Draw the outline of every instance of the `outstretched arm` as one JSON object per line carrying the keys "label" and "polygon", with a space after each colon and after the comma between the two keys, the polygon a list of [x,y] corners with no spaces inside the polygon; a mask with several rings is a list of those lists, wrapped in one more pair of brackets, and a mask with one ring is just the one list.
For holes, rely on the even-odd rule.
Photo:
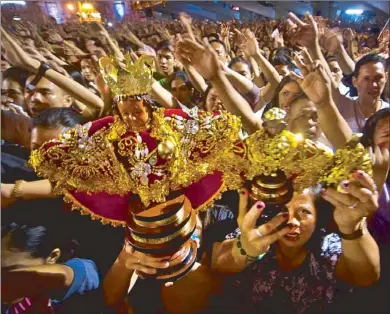
{"label": "outstretched arm", "polygon": [[[85,105],[85,108],[82,108],[82,115],[89,119],[99,117],[104,106],[103,100],[84,87],[73,80],[61,74],[54,70],[50,69],[45,72],[45,77],[68,93],[71,96]],[[1,28],[2,34],[3,44],[5,48],[8,61],[14,65],[25,69],[33,73],[37,73],[40,67],[40,62],[30,57],[11,37],[3,28]]]}

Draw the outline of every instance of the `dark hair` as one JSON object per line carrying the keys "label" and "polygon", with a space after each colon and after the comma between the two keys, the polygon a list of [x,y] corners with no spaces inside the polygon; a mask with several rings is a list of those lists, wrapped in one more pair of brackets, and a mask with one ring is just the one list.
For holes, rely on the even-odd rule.
{"label": "dark hair", "polygon": [[[82,75],[75,66],[71,65],[64,65],[63,67],[67,73],[71,76],[72,79],[81,85],[85,87],[87,87],[87,85]],[[83,59],[87,59],[89,58],[85,58]]]}
{"label": "dark hair", "polygon": [[252,75],[253,73],[253,69],[251,64],[246,60],[242,58],[238,57],[234,58],[230,61],[230,62],[228,66],[230,68],[232,68],[233,65],[240,62],[245,64],[248,65],[249,69]]}
{"label": "dark hair", "polygon": [[369,118],[366,122],[362,132],[363,134],[362,139],[361,137],[361,142],[364,147],[369,147],[374,145],[374,136],[377,123],[381,120],[390,116],[390,108],[385,108],[378,111]]}
{"label": "dark hair", "polygon": [[293,50],[287,47],[279,47],[275,52],[274,56],[277,57],[286,58],[291,59],[291,58],[293,54]]}
{"label": "dark hair", "polygon": [[314,206],[316,210],[316,216],[317,216],[315,229],[312,235],[309,240],[304,246],[313,252],[321,253],[322,249],[322,244],[324,237],[332,231],[333,216],[334,206],[330,203],[322,198],[320,192],[322,187],[319,183],[317,186],[309,188],[310,193],[311,193]]}
{"label": "dark hair", "polygon": [[227,50],[226,46],[224,42],[218,39],[214,39],[214,40],[209,41],[210,46],[212,43],[217,43],[221,44],[224,48],[225,52],[227,52]]}
{"label": "dark hair", "polygon": [[171,84],[173,80],[177,80],[178,79],[182,80],[189,89],[193,88],[193,86],[186,72],[182,71],[177,71],[172,74],[169,80],[169,88],[171,88]]}
{"label": "dark hair", "polygon": [[280,107],[279,104],[279,94],[283,87],[289,83],[295,82],[299,87],[299,85],[294,79],[289,76],[287,76],[283,78],[279,84],[275,92],[275,94],[273,98],[270,103],[270,107],[269,109],[276,107]]}
{"label": "dark hair", "polygon": [[65,230],[57,224],[38,224],[28,225],[13,222],[5,226],[2,226],[2,239],[7,235],[10,235],[11,246],[22,251],[29,252],[34,258],[45,258],[49,257],[52,251],[57,248],[61,249],[61,254],[58,262],[62,262],[70,258],[72,254],[69,254],[73,245],[77,243],[71,239],[70,233]]}
{"label": "dark hair", "polygon": [[326,60],[328,63],[333,62],[337,62],[337,60],[335,56],[333,55],[328,55],[326,58]]}
{"label": "dark hair", "polygon": [[293,106],[292,105],[300,100],[309,100],[308,96],[304,93],[301,93],[297,95],[288,103],[289,107]]}
{"label": "dark hair", "polygon": [[37,115],[32,121],[31,128],[40,127],[51,129],[58,128],[72,128],[77,125],[81,125],[85,123],[84,118],[82,115],[71,108],[50,108],[45,110]]}
{"label": "dark hair", "polygon": [[367,64],[372,63],[382,63],[384,67],[385,65],[385,59],[379,55],[377,54],[368,54],[359,59],[355,66],[355,69],[352,76],[357,77],[359,73],[361,67]]}
{"label": "dark hair", "polygon": [[15,67],[11,67],[9,68],[3,72],[2,77],[3,80],[9,79],[18,83],[24,89],[28,77],[32,75],[31,73],[21,68]]}
{"label": "dark hair", "polygon": [[288,63],[286,59],[279,56],[275,56],[271,62],[272,66],[274,66],[274,67],[279,65],[283,65],[288,66]]}
{"label": "dark hair", "polygon": [[171,42],[168,40],[164,40],[160,42],[156,45],[155,49],[156,53],[161,50],[170,50],[168,51],[173,52],[173,48]]}

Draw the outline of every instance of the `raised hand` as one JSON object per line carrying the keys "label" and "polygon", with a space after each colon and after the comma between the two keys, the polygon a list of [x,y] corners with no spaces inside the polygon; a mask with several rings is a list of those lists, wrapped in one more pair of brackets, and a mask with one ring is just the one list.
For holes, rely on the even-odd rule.
{"label": "raised hand", "polygon": [[53,43],[61,43],[63,42],[63,38],[56,32],[55,31],[51,31],[49,34],[48,38],[48,42]]}
{"label": "raised hand", "polygon": [[389,172],[390,165],[389,150],[383,146],[382,148],[376,145],[374,148],[369,147],[369,153],[371,158],[373,169],[373,177],[374,181],[378,188],[379,193],[383,188],[385,182]]}
{"label": "raised hand", "polygon": [[322,48],[323,48],[330,53],[336,53],[340,48],[343,42],[343,37],[340,33],[333,30],[328,29],[324,29],[319,41],[320,44]]}
{"label": "raised hand", "polygon": [[237,29],[235,29],[236,35],[236,42],[239,47],[244,51],[247,56],[253,56],[260,52],[259,51],[258,43],[255,36],[251,30],[247,29],[246,29],[242,32]]}
{"label": "raised hand", "polygon": [[12,65],[23,68],[33,73],[39,68],[40,62],[34,59],[25,52],[15,41],[1,26],[2,44],[5,50],[5,57]]}
{"label": "raised hand", "polygon": [[177,49],[176,53],[179,57],[182,63],[192,65],[206,80],[211,80],[215,77],[222,71],[222,67],[217,55],[206,39],[204,41],[204,45],[199,44],[193,40],[188,39],[184,39],[183,41],[177,43]]}
{"label": "raised hand", "polygon": [[319,36],[317,24],[312,16],[307,11],[305,15],[307,22],[304,22],[298,18],[295,14],[290,12],[288,15],[291,21],[295,23],[296,29],[294,26],[295,32],[295,40],[299,45],[304,47],[311,48],[318,42],[318,36]]}
{"label": "raised hand", "polygon": [[280,228],[281,225],[288,220],[288,213],[280,213],[263,225],[257,227],[256,222],[261,215],[265,207],[264,202],[257,202],[248,212],[248,198],[249,192],[245,189],[243,189],[240,194],[238,222],[241,233],[240,239],[242,247],[249,256],[255,257],[267,252],[271,244],[272,244],[294,229],[296,227],[287,226]]}
{"label": "raised hand", "polygon": [[303,50],[302,54],[305,60],[305,65],[297,55],[294,59],[303,76],[303,77],[296,74],[292,71],[290,74],[297,82],[301,88],[313,103],[317,106],[328,106],[332,98],[331,93],[331,81],[329,77],[326,73],[321,64],[319,60],[313,61],[307,51]]}
{"label": "raised hand", "polygon": [[331,188],[322,191],[322,197],[335,206],[334,215],[334,219],[339,229],[342,233],[349,234],[356,230],[357,226],[362,219],[371,215],[378,209],[378,191],[373,179],[366,173],[362,171],[357,171],[354,175],[353,181],[344,181],[340,183],[340,186],[345,193],[339,192],[335,189]]}

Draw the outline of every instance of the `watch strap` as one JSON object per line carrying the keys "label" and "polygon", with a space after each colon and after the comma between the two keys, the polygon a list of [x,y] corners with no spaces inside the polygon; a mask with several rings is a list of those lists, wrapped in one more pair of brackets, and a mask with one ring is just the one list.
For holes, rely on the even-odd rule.
{"label": "watch strap", "polygon": [[353,232],[349,234],[342,233],[340,230],[339,233],[342,239],[347,240],[354,240],[360,238],[364,233],[364,226],[366,221],[366,217],[364,217],[359,224],[359,225],[358,229]]}

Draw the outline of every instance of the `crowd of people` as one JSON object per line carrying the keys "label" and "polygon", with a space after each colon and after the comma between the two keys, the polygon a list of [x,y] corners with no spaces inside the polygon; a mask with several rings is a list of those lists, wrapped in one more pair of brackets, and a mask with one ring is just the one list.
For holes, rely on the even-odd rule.
{"label": "crowd of people", "polygon": [[[178,20],[162,21],[155,20],[126,22],[110,27],[95,23],[37,25],[22,21],[2,26],[1,145],[2,182],[1,187],[2,233],[2,313],[12,314],[25,313],[253,313],[387,313],[390,309],[388,294],[390,286],[390,214],[389,147],[390,141],[389,28],[377,27],[377,31],[353,28],[307,13],[301,19],[291,12],[284,20],[211,22],[195,20],[183,12]],[[371,158],[372,174],[359,169],[337,186],[312,186],[299,193],[294,193],[282,211],[270,220],[258,220],[268,205],[265,201],[250,202],[250,187],[225,192],[204,211],[198,211],[195,237],[198,244],[198,259],[190,272],[179,281],[166,283],[147,277],[167,267],[167,261],[135,250],[125,239],[125,229],[117,216],[108,214],[116,201],[100,194],[122,191],[119,183],[101,173],[102,182],[87,179],[95,169],[79,170],[71,162],[85,160],[84,148],[103,134],[118,124],[137,134],[135,142],[144,148],[130,157],[126,152],[120,153],[122,160],[149,156],[145,132],[150,129],[153,138],[160,136],[156,118],[162,108],[184,112],[191,117],[199,111],[234,122],[236,115],[242,123],[237,140],[244,140],[265,127],[264,117],[275,108],[283,109],[284,128],[335,151],[345,148],[355,132]],[[140,60],[152,60],[157,67],[149,86],[117,79],[122,72],[111,69],[107,60],[127,69]],[[120,176],[103,150],[95,150],[87,161]],[[84,200],[91,206],[80,211],[71,211],[64,197],[73,202]],[[213,126],[216,139],[224,143],[226,134]],[[144,166],[138,178],[147,182],[150,172]],[[141,198],[148,199],[150,191],[137,186]],[[125,133],[117,131],[106,136],[108,140]],[[195,168],[183,170],[198,175]],[[79,195],[87,191],[93,195]]]}

